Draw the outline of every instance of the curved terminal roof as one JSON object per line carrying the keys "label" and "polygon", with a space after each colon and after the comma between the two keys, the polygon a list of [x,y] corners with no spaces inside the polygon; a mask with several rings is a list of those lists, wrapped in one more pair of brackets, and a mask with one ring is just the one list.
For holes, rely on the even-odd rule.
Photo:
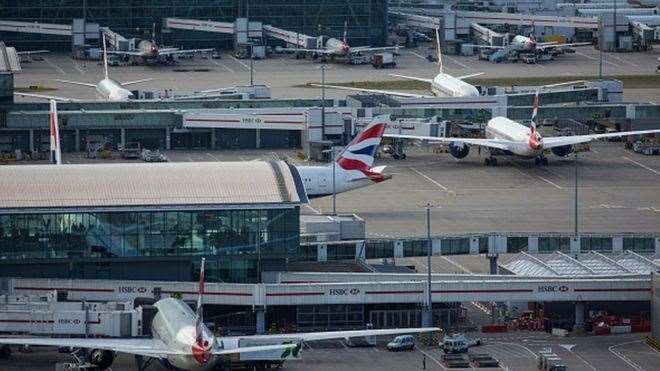
{"label": "curved terminal roof", "polygon": [[261,204],[298,204],[308,202],[296,168],[281,161],[252,161],[244,162],[139,163],[67,165],[30,165],[0,166],[0,212],[28,212],[41,209],[138,208],[148,209],[159,208],[205,207],[214,208],[230,205]]}

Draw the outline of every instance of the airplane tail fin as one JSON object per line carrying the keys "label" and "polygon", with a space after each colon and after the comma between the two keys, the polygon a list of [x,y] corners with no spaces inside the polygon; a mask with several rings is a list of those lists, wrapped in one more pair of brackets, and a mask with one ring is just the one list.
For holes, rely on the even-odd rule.
{"label": "airplane tail fin", "polygon": [[152,24],[152,32],[151,34],[152,38],[152,42],[156,43],[155,42],[156,36],[156,26],[155,22],[153,23]]}
{"label": "airplane tail fin", "polygon": [[531,26],[530,36],[529,36],[532,42],[536,42],[535,35],[535,25],[533,20]]}
{"label": "airplane tail fin", "polygon": [[439,71],[441,73],[443,73],[443,65],[442,61],[441,48],[439,34],[439,29],[437,28],[435,29],[436,37],[437,57],[438,61]]}
{"label": "airplane tail fin", "polygon": [[50,103],[49,119],[50,137],[50,148],[51,162],[54,164],[61,164],[60,137],[59,139],[59,128],[57,112],[57,101],[51,98]]}
{"label": "airplane tail fin", "polygon": [[106,43],[105,34],[102,35],[103,51],[103,55],[104,71],[104,75],[105,79],[108,79],[109,77],[108,69],[107,54],[107,48]]}
{"label": "airplane tail fin", "polygon": [[201,262],[199,279],[198,290],[198,295],[196,309],[197,326],[199,330],[199,326],[203,324],[203,312],[202,308],[203,302],[205,276],[205,258],[202,258]]}
{"label": "airplane tail fin", "polygon": [[347,20],[345,20],[344,25],[343,38],[343,42],[346,43],[347,43]]}
{"label": "airplane tail fin", "polygon": [[533,106],[531,120],[531,128],[532,132],[536,132],[537,126],[537,119],[539,103],[540,97],[539,99],[540,88],[537,88],[534,97],[533,102]]}
{"label": "airplane tail fin", "polygon": [[388,115],[375,117],[368,126],[361,132],[345,147],[336,160],[337,166],[343,171],[358,171],[362,173],[358,178],[368,178],[376,182],[382,181],[389,178],[382,174],[384,167],[372,168],[375,157],[381,142],[383,134],[386,128],[386,124],[389,120]]}

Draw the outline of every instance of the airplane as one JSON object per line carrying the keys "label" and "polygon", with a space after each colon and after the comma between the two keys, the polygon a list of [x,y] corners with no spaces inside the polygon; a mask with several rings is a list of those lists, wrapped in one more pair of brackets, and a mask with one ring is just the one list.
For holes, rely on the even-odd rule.
{"label": "airplane", "polygon": [[[80,348],[89,350],[87,361],[98,369],[105,370],[111,366],[117,352],[133,355],[140,370],[144,370],[152,361],[156,360],[166,367],[179,370],[201,371],[213,369],[224,356],[241,353],[281,350],[285,353],[299,353],[302,342],[356,337],[428,332],[438,331],[438,328],[417,328],[318,332],[275,335],[263,335],[232,337],[215,337],[203,321],[204,273],[205,258],[202,258],[198,288],[196,310],[193,312],[189,305],[178,299],[170,297],[160,300],[153,305],[158,309],[151,324],[153,338],[114,339],[110,338],[64,338],[10,337],[0,338],[0,344]],[[271,340],[279,344],[239,347],[240,340],[256,340]]]}
{"label": "airplane", "polygon": [[312,53],[314,60],[320,56],[323,61],[326,61],[328,57],[332,58],[337,57],[348,57],[351,55],[366,52],[371,52],[391,50],[398,50],[398,46],[386,47],[372,47],[368,46],[352,47],[347,43],[347,23],[345,20],[344,27],[343,39],[333,38],[327,38],[323,47],[313,49],[301,48],[277,48],[277,51],[299,52]]}
{"label": "airplane", "polygon": [[[528,53],[537,52],[552,52],[552,50],[559,48],[565,48],[579,46],[587,46],[593,44],[588,42],[570,43],[559,43],[554,41],[538,43],[534,35],[534,26],[532,23],[532,29],[529,36],[520,35],[515,35],[511,40],[510,45],[514,46],[514,50],[518,52],[524,52]],[[472,46],[484,49],[505,49],[505,46],[472,45]]]}
{"label": "airplane", "polygon": [[211,52],[215,50],[214,48],[194,49],[182,50],[178,48],[163,48],[159,47],[155,40],[155,24],[152,25],[152,36],[151,40],[141,40],[134,51],[120,51],[116,50],[107,52],[110,54],[119,55],[125,57],[131,57],[140,59],[142,62],[155,61],[159,61],[163,58],[169,57],[179,54]]}
{"label": "airplane", "polygon": [[343,149],[332,165],[320,166],[296,166],[309,198],[315,198],[327,196],[333,194],[333,169],[335,176],[335,193],[340,193],[382,182],[391,178],[390,174],[383,174],[385,166],[373,167],[374,159],[386,127],[386,116],[378,116]]}
{"label": "airplane", "polygon": [[[140,83],[152,80],[151,78],[142,79],[120,83],[114,80],[109,77],[107,58],[107,53],[105,36],[103,36],[103,49],[104,79],[95,84],[68,80],[56,79],[56,81],[69,84],[78,85],[95,88],[98,96],[101,100],[114,101],[127,101],[134,98],[134,94],[124,87]],[[21,96],[68,102],[82,101],[82,99],[71,98],[47,95],[28,93],[14,92],[14,95]]]}
{"label": "airplane", "polygon": [[537,130],[537,118],[539,103],[539,93],[542,88],[553,87],[564,85],[575,84],[574,82],[547,85],[537,88],[534,98],[531,122],[529,127],[505,117],[498,116],[489,120],[485,128],[486,138],[437,137],[395,134],[385,134],[386,137],[444,143],[449,144],[449,154],[458,159],[465,158],[468,154],[471,146],[485,147],[489,152],[489,157],[484,159],[484,165],[489,166],[497,166],[495,155],[511,155],[526,159],[534,158],[537,165],[548,165],[548,160],[544,154],[547,149],[557,156],[564,157],[573,152],[573,145],[590,142],[596,139],[609,138],[656,133],[660,133],[660,130],[647,130],[597,134],[550,137],[543,138]]}
{"label": "airplane", "polygon": [[358,88],[333,85],[309,84],[312,86],[331,88],[335,89],[373,93],[412,98],[434,98],[438,96],[459,97],[476,97],[480,96],[479,90],[474,86],[462,80],[482,75],[483,72],[456,77],[444,72],[443,68],[439,38],[439,32],[436,28],[436,36],[439,72],[433,79],[394,74],[388,74],[391,76],[425,82],[430,84],[433,95],[409,93],[385,90]]}

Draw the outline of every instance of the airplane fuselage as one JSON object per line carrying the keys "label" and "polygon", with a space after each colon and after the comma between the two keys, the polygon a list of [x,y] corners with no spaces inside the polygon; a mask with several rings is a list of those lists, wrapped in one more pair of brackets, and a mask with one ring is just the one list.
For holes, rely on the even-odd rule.
{"label": "airplane fuselage", "polygon": [[329,38],[325,44],[325,48],[329,51],[331,55],[342,56],[346,56],[350,53],[350,49],[349,45],[345,42],[339,39],[333,38]]}
{"label": "airplane fuselage", "polygon": [[141,52],[140,57],[147,59],[154,59],[159,57],[159,49],[157,45],[154,41],[146,40],[141,40],[138,44],[137,49]]}
{"label": "airplane fuselage", "polygon": [[[297,167],[308,197],[313,198],[324,197],[333,193],[333,188],[332,165],[327,166],[303,166]],[[345,171],[338,166],[335,166],[335,193],[339,193],[364,187],[375,183],[373,181],[356,170],[352,171]]]}
{"label": "airplane fuselage", "polygon": [[519,50],[524,50],[531,51],[535,50],[536,46],[536,43],[532,38],[520,35],[517,35],[512,39],[511,44],[515,45]]}
{"label": "airplane fuselage", "polygon": [[431,89],[434,95],[440,96],[459,97],[476,97],[480,96],[479,92],[476,87],[462,80],[456,78],[448,74],[441,72],[435,76],[431,84]]}
{"label": "airplane fuselage", "polygon": [[486,138],[491,139],[499,139],[514,142],[507,150],[515,155],[526,158],[531,158],[539,156],[543,153],[543,146],[542,139],[528,127],[517,122],[504,117],[493,117],[487,124],[485,131]]}
{"label": "airplane fuselage", "polygon": [[105,78],[97,83],[96,87],[97,95],[101,99],[112,101],[127,101],[133,97],[133,93],[123,87],[116,81],[109,78]]}

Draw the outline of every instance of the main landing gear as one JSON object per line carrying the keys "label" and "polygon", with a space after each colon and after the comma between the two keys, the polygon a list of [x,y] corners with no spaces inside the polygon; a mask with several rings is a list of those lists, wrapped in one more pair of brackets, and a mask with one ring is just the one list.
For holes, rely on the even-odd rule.
{"label": "main landing gear", "polygon": [[548,161],[547,157],[543,156],[539,156],[535,157],[535,164],[537,165],[548,166]]}
{"label": "main landing gear", "polygon": [[487,166],[497,166],[497,160],[496,158],[491,156],[484,159],[484,164]]}

